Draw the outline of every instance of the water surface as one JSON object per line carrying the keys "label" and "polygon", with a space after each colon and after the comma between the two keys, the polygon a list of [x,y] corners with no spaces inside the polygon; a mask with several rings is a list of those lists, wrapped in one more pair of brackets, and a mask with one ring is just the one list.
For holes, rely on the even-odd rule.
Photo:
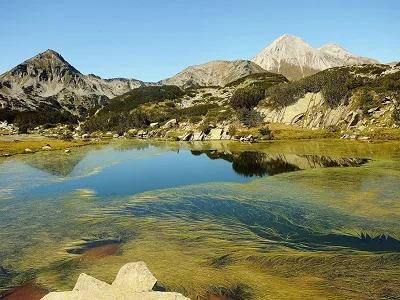
{"label": "water surface", "polygon": [[44,152],[0,161],[0,288],[13,287],[32,280],[47,290],[71,288],[80,272],[85,272],[100,279],[111,282],[119,268],[126,262],[144,260],[163,286],[194,298],[199,295],[220,294],[234,298],[268,299],[393,299],[400,296],[400,224],[400,193],[398,186],[400,175],[399,143],[369,144],[337,141],[311,142],[279,142],[251,145],[236,143],[169,143],[138,141],[134,142],[117,142],[107,146],[75,148],[70,155],[62,152]]}

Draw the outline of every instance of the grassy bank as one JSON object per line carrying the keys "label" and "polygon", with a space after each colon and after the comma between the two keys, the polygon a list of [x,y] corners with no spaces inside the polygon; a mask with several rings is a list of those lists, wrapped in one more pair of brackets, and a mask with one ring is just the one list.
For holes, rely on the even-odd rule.
{"label": "grassy bank", "polygon": [[[8,139],[0,139],[0,157],[5,156],[21,154],[28,153],[24,150],[28,148],[33,151],[31,152],[45,151],[60,150],[69,148],[82,146],[94,143],[90,141],[76,140],[68,141],[60,140],[45,138],[32,137],[31,139],[25,137],[20,140],[20,136],[13,136],[14,140]],[[46,145],[50,145],[51,149],[45,150],[41,148]]]}

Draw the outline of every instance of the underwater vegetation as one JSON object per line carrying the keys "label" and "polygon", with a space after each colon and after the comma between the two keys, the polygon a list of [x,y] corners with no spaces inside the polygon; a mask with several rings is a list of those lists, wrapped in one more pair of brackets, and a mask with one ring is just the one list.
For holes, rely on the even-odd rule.
{"label": "underwater vegetation", "polygon": [[[70,290],[82,271],[110,283],[121,266],[130,261],[145,261],[163,289],[180,292],[193,299],[394,299],[400,298],[400,192],[397,187],[400,177],[400,162],[397,144],[372,145],[339,143],[334,149],[326,141],[319,143],[269,143],[264,145],[196,144],[183,144],[178,147],[170,144],[135,145],[121,144],[79,153],[76,165],[66,173],[53,173],[50,156],[44,167],[39,173],[40,157],[33,158],[35,163],[16,161],[13,168],[6,164],[9,180],[6,187],[29,174],[36,176],[35,187],[15,185],[0,202],[0,289],[9,289],[31,281],[44,290]],[[152,161],[160,168],[167,166],[162,159],[170,159],[177,154],[176,169],[169,169],[165,176],[176,179],[170,187],[157,189],[158,183],[154,182],[154,189],[128,194],[104,195],[84,185],[82,190],[54,190],[48,187],[64,182],[75,181],[85,182],[98,174],[113,174],[119,164],[135,168],[150,166]],[[178,166],[180,159],[187,168],[197,166],[194,162],[199,162],[198,175],[206,177],[211,173],[200,168],[208,161],[213,167],[212,172],[223,174],[217,181],[198,181],[187,184],[185,169]],[[150,174],[146,181],[155,181],[151,171],[133,174]],[[144,179],[132,178],[131,185],[142,183]],[[6,175],[0,164],[0,180]]]}

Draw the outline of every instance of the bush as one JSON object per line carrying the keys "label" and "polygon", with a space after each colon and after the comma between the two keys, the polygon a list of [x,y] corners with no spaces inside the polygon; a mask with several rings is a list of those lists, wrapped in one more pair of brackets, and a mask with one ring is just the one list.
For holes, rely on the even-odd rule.
{"label": "bush", "polygon": [[379,105],[379,102],[375,101],[373,96],[371,94],[367,89],[363,89],[360,94],[358,100],[358,107],[362,109],[364,113],[367,113],[368,110]]}
{"label": "bush", "polygon": [[241,123],[242,122],[245,125],[252,127],[256,126],[262,123],[263,121],[263,119],[259,112],[253,109],[250,110],[243,108],[237,111],[237,117]]}
{"label": "bush", "polygon": [[273,139],[273,135],[271,130],[270,130],[268,126],[264,127],[263,127],[259,129],[259,133],[266,139]]}
{"label": "bush", "polygon": [[265,89],[259,86],[248,86],[246,87],[237,89],[233,95],[230,102],[231,107],[236,110],[244,108],[249,110],[255,107],[261,100],[265,98]]}
{"label": "bush", "polygon": [[394,122],[394,123],[399,124],[400,124],[400,110],[396,109],[392,112],[392,118]]}
{"label": "bush", "polygon": [[236,136],[237,132],[237,127],[233,125],[230,125],[229,128],[229,134],[232,136]]}
{"label": "bush", "polygon": [[66,124],[77,124],[78,118],[70,113],[66,111],[62,111],[55,109],[50,110],[34,111],[28,111],[16,112],[16,115],[13,121],[19,128],[25,126],[29,129],[41,125],[51,126],[53,127],[55,126],[46,124],[56,124],[61,123]]}

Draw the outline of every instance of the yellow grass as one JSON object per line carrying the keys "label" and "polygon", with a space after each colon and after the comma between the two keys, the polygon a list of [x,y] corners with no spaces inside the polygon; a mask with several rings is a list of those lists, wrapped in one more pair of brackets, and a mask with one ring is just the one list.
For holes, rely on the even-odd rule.
{"label": "yellow grass", "polygon": [[[52,139],[28,140],[23,140],[19,141],[17,136],[15,141],[0,141],[0,157],[8,154],[12,155],[21,154],[25,153],[25,149],[29,148],[34,152],[41,151],[45,151],[58,150],[81,146],[91,144],[91,142],[87,141],[78,140],[68,141]],[[51,146],[51,150],[42,150],[43,145],[44,146],[48,144]]]}

